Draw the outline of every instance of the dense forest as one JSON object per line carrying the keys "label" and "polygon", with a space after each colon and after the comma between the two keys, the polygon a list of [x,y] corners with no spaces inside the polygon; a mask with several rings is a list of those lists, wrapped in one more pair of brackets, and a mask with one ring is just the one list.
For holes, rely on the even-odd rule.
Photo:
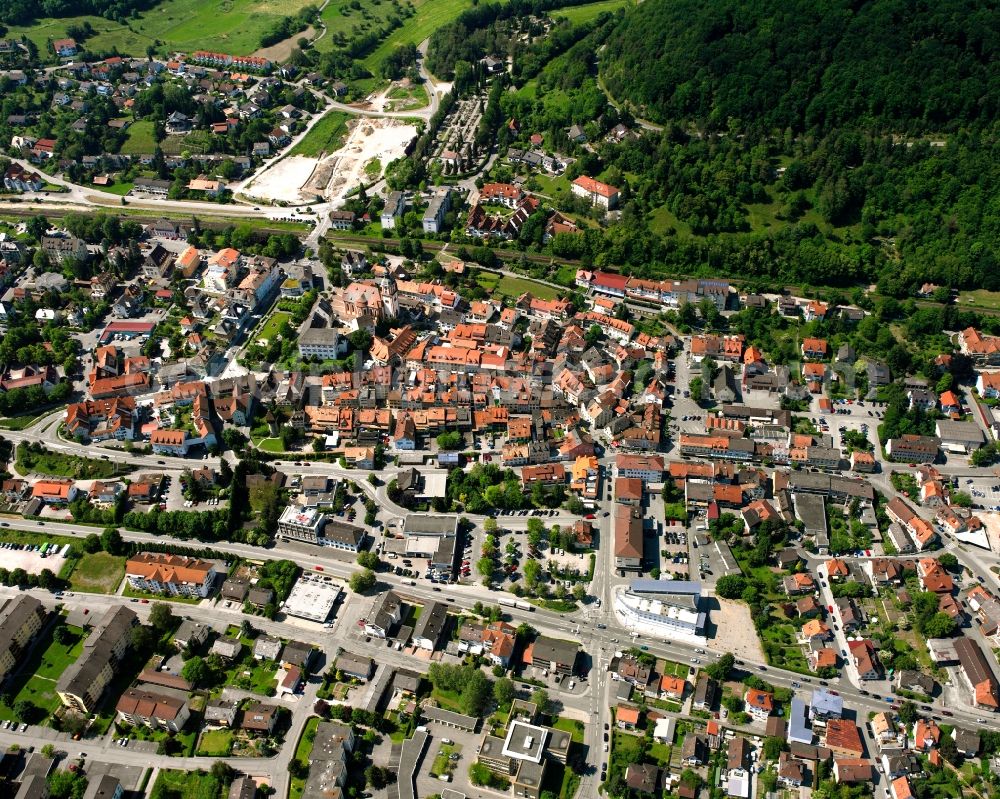
{"label": "dense forest", "polygon": [[624,16],[609,37],[601,71],[613,95],[634,105],[638,113],[658,121],[686,120],[708,129],[825,131],[844,125],[904,134],[950,130],[995,120],[1000,106],[1000,76],[997,65],[1000,54],[1000,7],[990,0],[944,0],[934,3],[906,0],[713,0],[648,0]]}
{"label": "dense forest", "polygon": [[37,18],[48,17],[68,17],[80,15],[95,15],[122,22],[135,12],[147,9],[155,5],[158,0],[42,0],[38,2],[31,0],[0,0],[0,22],[8,24],[25,24]]}
{"label": "dense forest", "polygon": [[[475,64],[485,55],[512,58],[506,89],[498,98],[502,117],[518,126],[496,126],[499,147],[526,147],[529,134],[542,134],[546,148],[572,157],[565,178],[587,173],[622,189],[621,213],[605,217],[565,191],[551,199],[552,207],[599,221],[578,235],[563,233],[547,244],[540,237],[522,237],[521,246],[642,275],[717,274],[847,287],[876,282],[887,296],[906,297],[926,280],[957,288],[1000,288],[1000,122],[1000,84],[995,63],[997,27],[973,0],[953,0],[926,13],[903,15],[897,0],[879,0],[853,8],[830,3],[796,13],[796,5],[727,1],[704,8],[684,0],[648,0],[635,9],[575,26],[556,19],[546,36],[526,42],[496,5],[478,5],[432,35],[427,61],[440,74],[476,78]],[[607,133],[621,121],[639,134],[609,141]],[[498,162],[488,179],[509,180],[516,170]],[[589,142],[571,142],[566,132],[572,124],[583,127]],[[600,81],[628,103],[622,110],[609,103]],[[632,111],[664,122],[640,130]],[[546,183],[527,177],[529,189],[546,193]]]}

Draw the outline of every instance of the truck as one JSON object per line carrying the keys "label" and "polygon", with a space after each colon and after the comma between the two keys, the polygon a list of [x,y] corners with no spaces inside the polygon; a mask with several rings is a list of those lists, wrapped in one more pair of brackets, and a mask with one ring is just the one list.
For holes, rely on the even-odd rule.
{"label": "truck", "polygon": [[527,602],[522,600],[517,600],[507,597],[503,597],[498,600],[498,605],[506,607],[510,607],[529,612],[534,612],[534,606]]}

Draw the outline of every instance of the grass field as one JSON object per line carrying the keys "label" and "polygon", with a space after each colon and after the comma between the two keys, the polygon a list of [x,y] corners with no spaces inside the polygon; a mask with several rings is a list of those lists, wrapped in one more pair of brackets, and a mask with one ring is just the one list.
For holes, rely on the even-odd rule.
{"label": "grass field", "polygon": [[43,18],[28,26],[14,26],[8,29],[7,36],[17,39],[25,36],[36,44],[41,54],[45,54],[49,49],[48,41],[52,39],[66,38],[69,26],[89,23],[96,34],[85,42],[85,48],[91,50],[110,51],[116,49],[121,53],[139,56],[145,55],[146,48],[154,43],[153,39],[120,23],[95,16],[84,15],[54,19],[50,18]]}
{"label": "grass field", "polygon": [[1000,292],[994,292],[981,289],[981,290],[964,291],[960,293],[956,304],[961,308],[980,308],[993,311],[1000,311]]}
{"label": "grass field", "polygon": [[556,288],[525,278],[519,278],[507,276],[501,276],[491,272],[481,271],[478,280],[479,284],[489,291],[505,297],[515,298],[526,292],[530,292],[534,296],[541,299],[555,299],[559,294]]}
{"label": "grass field", "polygon": [[123,183],[117,182],[107,186],[94,186],[95,189],[102,192],[119,196],[125,196],[130,192],[134,185],[132,182],[125,182]]}
{"label": "grass field", "polygon": [[60,19],[43,19],[30,26],[10,28],[7,35],[14,38],[26,35],[44,52],[50,39],[65,37],[68,26],[89,22],[97,34],[85,42],[84,47],[90,50],[118,50],[122,55],[143,56],[151,45],[162,55],[174,51],[192,52],[198,50],[220,51],[238,55],[249,55],[260,47],[261,34],[283,16],[296,14],[310,0],[174,0],[164,0],[131,20],[125,25],[92,16],[69,17]]}
{"label": "grass field", "polygon": [[357,34],[366,33],[374,28],[381,27],[394,11],[393,6],[389,3],[380,1],[377,5],[371,0],[360,0],[360,9],[355,9],[345,2],[330,2],[324,10],[321,17],[327,28],[327,34],[316,42],[315,49],[321,53],[333,50],[340,34],[348,39]]}
{"label": "grass field", "polygon": [[456,18],[460,13],[473,5],[472,0],[415,0],[413,4],[417,10],[417,14],[404,22],[403,27],[397,29],[361,62],[372,74],[379,75],[379,67],[383,60],[399,46],[408,43],[417,45],[437,29]]}
{"label": "grass field", "polygon": [[549,16],[567,18],[573,25],[589,22],[596,18],[602,13],[607,12],[612,13],[621,8],[633,5],[632,0],[603,0],[599,2],[551,11]]}
{"label": "grass field", "polygon": [[104,594],[111,594],[116,590],[124,576],[125,558],[114,556],[104,552],[84,554],[77,564],[70,578],[70,587],[76,591]]}
{"label": "grass field", "polygon": [[[10,720],[14,718],[12,708],[21,700],[28,700],[47,716],[58,707],[60,701],[55,692],[55,684],[65,669],[78,657],[82,650],[84,637],[84,630],[67,625],[67,630],[72,634],[66,644],[57,643],[52,636],[55,627],[50,627],[43,638],[37,643],[30,656],[20,669],[19,676],[15,677],[12,688],[20,685],[17,691],[12,693],[13,697],[9,706],[0,704],[0,720]],[[28,677],[25,681],[20,681],[21,675]],[[41,722],[42,717],[35,720]]]}
{"label": "grass field", "polygon": [[113,462],[58,453],[48,450],[41,452],[30,451],[22,444],[17,447],[17,466],[21,474],[35,473],[79,479],[106,479],[117,475],[117,467]]}
{"label": "grass field", "polygon": [[231,752],[234,732],[230,730],[214,730],[203,732],[197,746],[196,754],[199,756],[220,757],[228,756]]}
{"label": "grass field", "polygon": [[324,153],[328,154],[334,152],[342,147],[348,132],[347,122],[351,115],[340,111],[330,111],[310,130],[306,136],[293,147],[288,155],[299,155],[309,157],[317,157]]}
{"label": "grass field", "polygon": [[121,149],[122,154],[136,155],[153,153],[156,146],[154,135],[154,126],[152,120],[137,120],[127,130],[128,136]]}

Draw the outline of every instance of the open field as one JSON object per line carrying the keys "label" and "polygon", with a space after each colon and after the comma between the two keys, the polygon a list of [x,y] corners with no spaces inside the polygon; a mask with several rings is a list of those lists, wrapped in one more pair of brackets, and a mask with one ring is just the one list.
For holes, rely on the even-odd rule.
{"label": "open field", "polygon": [[127,131],[128,136],[122,147],[122,154],[136,155],[153,153],[156,146],[154,135],[154,126],[152,120],[139,120],[130,125]]}
{"label": "open field", "polygon": [[125,558],[113,556],[104,552],[97,552],[84,555],[76,565],[70,578],[70,587],[75,591],[105,594],[114,593],[124,576]]}
{"label": "open field", "polygon": [[40,453],[22,444],[17,447],[16,465],[19,472],[24,475],[33,473],[79,479],[107,479],[116,475],[118,468],[114,462],[60,453],[45,449]]}
{"label": "open field", "polygon": [[89,22],[97,34],[84,43],[87,50],[118,50],[122,55],[145,56],[147,47],[153,46],[160,55],[175,51],[212,50],[247,56],[259,48],[261,35],[281,17],[295,15],[309,0],[165,0],[123,24],[92,16],[83,16],[41,20],[30,26],[10,28],[7,35],[15,39],[25,34],[44,52],[50,39],[65,37],[70,26]]}
{"label": "open field", "polygon": [[602,1],[579,6],[551,11],[549,16],[567,18],[573,25],[589,22],[605,12],[613,13],[619,9],[632,5],[631,0],[600,0]]}
{"label": "open field", "polygon": [[414,2],[417,14],[405,22],[403,27],[397,29],[361,62],[373,74],[379,74],[379,65],[398,46],[409,43],[417,45],[437,29],[456,18],[460,13],[473,5],[472,0],[423,0],[423,2]]}
{"label": "open field", "polygon": [[43,18],[28,26],[13,26],[8,29],[7,36],[14,39],[19,39],[24,35],[37,46],[40,54],[44,54],[49,48],[48,42],[53,39],[66,38],[68,27],[89,23],[96,34],[85,42],[85,48],[94,51],[111,51],[117,49],[120,53],[138,56],[144,56],[148,46],[154,45],[154,38],[114,21],[97,16],[84,15],[60,18]]}
{"label": "open field", "polygon": [[529,279],[506,276],[501,276],[491,272],[482,271],[479,275],[479,283],[487,290],[505,297],[515,298],[526,292],[530,292],[534,296],[541,299],[554,299],[560,294],[555,288]]}
{"label": "open field", "polygon": [[256,201],[298,204],[302,199],[299,189],[306,183],[316,167],[317,160],[299,155],[289,155],[274,163],[257,177],[245,188],[244,195]]}
{"label": "open field", "polygon": [[956,304],[963,309],[974,309],[979,308],[994,311],[1000,310],[1000,292],[994,292],[981,289],[979,290],[964,291],[960,293]]}
{"label": "open field", "polygon": [[713,619],[717,628],[715,641],[724,643],[724,650],[732,653],[738,658],[748,658],[759,662],[765,659],[762,647],[753,624],[749,608],[743,603],[719,598],[719,610],[713,612]]}
{"label": "open field", "polygon": [[293,147],[289,154],[311,157],[318,157],[323,153],[328,154],[334,152],[342,147],[348,131],[347,122],[350,117],[347,113],[339,111],[330,111],[320,121],[316,123],[306,136]]}
{"label": "open field", "polygon": [[394,11],[393,7],[390,3],[380,2],[376,5],[372,0],[360,0],[360,8],[356,9],[347,3],[330,2],[320,15],[327,28],[327,34],[315,43],[315,49],[321,53],[333,50],[340,36],[350,39],[354,35],[366,33],[371,30],[382,26]]}
{"label": "open field", "polygon": [[342,199],[363,180],[373,181],[374,176],[365,172],[365,168],[375,159],[382,167],[403,156],[407,146],[417,134],[417,128],[398,119],[380,118],[376,119],[360,118],[350,124],[350,133],[341,148],[323,159],[313,174],[306,190],[334,201]]}

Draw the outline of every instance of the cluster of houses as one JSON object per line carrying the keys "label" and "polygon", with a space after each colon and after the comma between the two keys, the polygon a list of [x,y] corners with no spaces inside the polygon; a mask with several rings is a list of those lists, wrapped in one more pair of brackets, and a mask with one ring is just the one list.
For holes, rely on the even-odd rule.
{"label": "cluster of houses", "polygon": [[[187,59],[180,57],[167,61],[110,57],[100,61],[72,61],[61,65],[55,72],[39,72],[32,77],[19,70],[17,83],[48,87],[51,80],[57,84],[51,110],[73,116],[72,133],[91,134],[92,95],[112,101],[120,114],[106,123],[110,133],[127,131],[134,121],[132,111],[139,93],[163,81],[184,88],[197,106],[214,108],[214,119],[200,120],[176,110],[161,120],[168,138],[185,136],[193,131],[207,131],[222,142],[211,155],[203,153],[201,147],[175,148],[165,145],[162,167],[168,170],[195,166],[205,174],[186,188],[214,198],[225,186],[219,175],[225,161],[230,163],[227,174],[243,175],[288,144],[308,120],[314,101],[308,88],[286,83],[282,77],[269,74],[272,64],[265,58],[197,52]],[[158,179],[154,171],[160,167],[153,152],[110,152],[86,154],[80,162],[62,157],[61,141],[36,128],[38,114],[16,113],[7,117],[7,125],[18,130],[9,143],[9,153],[29,160],[49,171],[85,170],[95,186],[114,184],[115,173],[140,169],[134,192],[165,195],[172,182]],[[259,118],[271,123],[271,129],[246,152],[226,151],[230,133]],[[37,191],[37,174],[26,170],[7,170],[3,187],[10,192]],[[75,55],[76,44],[67,39],[63,51]]]}

